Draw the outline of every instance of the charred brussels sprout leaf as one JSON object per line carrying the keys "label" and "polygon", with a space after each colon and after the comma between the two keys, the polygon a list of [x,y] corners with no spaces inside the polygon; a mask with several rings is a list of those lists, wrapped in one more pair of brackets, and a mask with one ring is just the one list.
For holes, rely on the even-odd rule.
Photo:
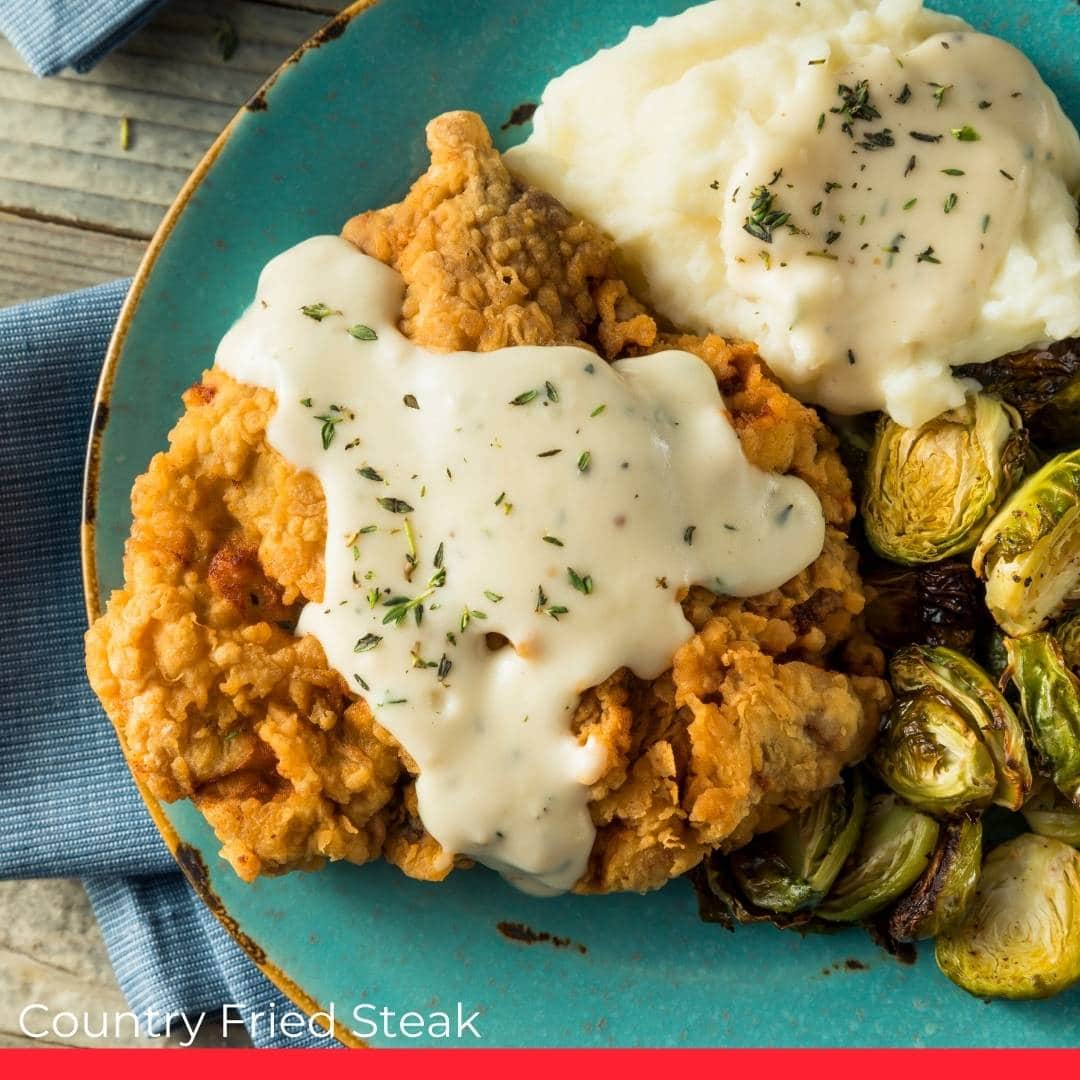
{"label": "charred brussels sprout leaf", "polygon": [[1019,694],[1021,712],[1027,724],[1033,745],[1047,767],[1056,786],[1064,795],[1080,806],[1080,681],[1066,664],[1058,640],[1051,633],[1037,633],[1006,641],[1009,662],[1008,673]]}
{"label": "charred brussels sprout leaf", "polygon": [[1080,852],[1056,840],[1025,833],[995,848],[984,862],[980,879],[963,922],[936,939],[936,958],[940,969],[956,984],[978,997],[1047,998],[1080,980]]}
{"label": "charred brussels sprout leaf", "polygon": [[945,645],[960,650],[971,649],[981,624],[988,622],[981,584],[968,563],[958,560],[949,560],[937,564],[914,568],[880,567],[863,574],[868,596],[865,612],[866,627],[876,641],[893,648],[916,642]]}
{"label": "charred brussels sprout leaf", "polygon": [[1052,783],[1044,780],[1037,791],[1025,804],[1022,813],[1031,831],[1039,835],[1059,840],[1080,849],[1080,808],[1060,793]]}
{"label": "charred brussels sprout leaf", "polygon": [[731,855],[730,862],[735,879],[745,895],[758,908],[779,913],[790,913],[815,906],[826,895],[858,840],[865,815],[864,785],[858,772],[853,772],[843,782],[823,792],[811,806],[797,814],[777,830],[756,838],[747,846]]}
{"label": "charred brussels sprout leaf", "polygon": [[956,925],[963,917],[974,893],[979,877],[982,855],[982,825],[980,820],[964,818],[944,825],[929,866],[912,890],[898,903],[889,920],[889,933],[897,941],[910,941],[932,938]]}
{"label": "charred brussels sprout leaf", "polygon": [[997,780],[992,802],[1013,810],[1020,809],[1031,787],[1032,778],[1022,726],[1005,698],[984,671],[977,664],[955,651],[946,647],[908,646],[894,654],[889,668],[893,687],[901,694],[931,693],[945,700],[981,739],[993,760]]}
{"label": "charred brussels sprout leaf", "polygon": [[940,827],[934,819],[904,804],[892,794],[875,796],[871,801],[857,846],[825,900],[814,913],[826,921],[853,922],[867,918],[891,904],[907,891],[924,873],[937,842]]}
{"label": "charred brussels sprout leaf", "polygon": [[970,364],[953,369],[958,376],[974,378],[988,391],[1002,398],[1018,410],[1025,424],[1037,442],[1055,447],[1075,444],[1080,426],[1080,339],[1070,337],[1043,349],[1012,353],[985,364]]}
{"label": "charred brussels sprout leaf", "polygon": [[873,763],[878,773],[893,791],[914,807],[938,816],[949,816],[967,810],[982,809],[990,805],[997,785],[995,765],[988,749],[966,718],[955,710],[947,700],[930,691],[921,691],[897,700],[888,714],[873,756]]}
{"label": "charred brussels sprout leaf", "polygon": [[789,914],[783,914],[756,907],[741,896],[727,859],[720,852],[715,852],[690,873],[698,903],[699,916],[703,922],[716,923],[729,930],[733,930],[736,924],[767,922],[781,928],[804,925],[812,919],[812,913],[806,910]]}
{"label": "charred brussels sprout leaf", "polygon": [[932,563],[974,548],[983,530],[1021,475],[1027,442],[1016,410],[993,397],[979,394],[958,409],[946,413],[916,429],[904,428],[888,418],[881,419],[868,463],[862,507],[863,523],[869,543],[880,556],[907,565]]}
{"label": "charred brussels sprout leaf", "polygon": [[1015,491],[987,527],[974,553],[973,568],[986,583],[986,601],[996,621],[1009,635],[1018,636],[1040,630],[1047,621],[1057,616],[1080,593],[1080,450],[1056,456]]}
{"label": "charred brussels sprout leaf", "polygon": [[1008,638],[995,626],[987,635],[982,648],[982,657],[986,671],[1000,686],[1000,681],[1008,665],[1008,656],[1005,643]]}

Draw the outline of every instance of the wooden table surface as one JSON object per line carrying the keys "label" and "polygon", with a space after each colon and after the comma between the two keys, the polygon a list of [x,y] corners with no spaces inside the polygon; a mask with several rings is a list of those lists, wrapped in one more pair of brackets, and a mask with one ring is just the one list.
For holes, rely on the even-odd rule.
{"label": "wooden table surface", "polygon": [[[344,5],[327,0],[173,0],[128,43],[85,76],[68,73],[42,80],[31,75],[14,49],[0,37],[0,306],[88,286],[133,274],[150,237],[187,176],[231,116],[292,51]],[[75,881],[0,882],[0,1046],[56,1044],[59,1040],[32,1040],[20,1032],[18,1018],[23,1005],[40,1000],[58,1010],[102,1012],[126,1008],[82,887]],[[203,1044],[221,1045],[219,1029],[206,1032]],[[166,1040],[140,1040],[140,1044],[163,1046]]]}

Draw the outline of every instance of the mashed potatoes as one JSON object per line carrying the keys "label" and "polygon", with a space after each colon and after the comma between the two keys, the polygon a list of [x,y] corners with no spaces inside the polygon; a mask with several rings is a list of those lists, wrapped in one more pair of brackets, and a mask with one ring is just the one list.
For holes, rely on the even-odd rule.
{"label": "mashed potatoes", "polygon": [[984,361],[1009,351],[1071,335],[1080,330],[1080,261],[1075,194],[1080,187],[1080,139],[1029,62],[1007,44],[969,31],[961,20],[924,10],[917,0],[718,0],[642,29],[554,81],[545,91],[529,142],[509,154],[511,168],[597,222],[617,240],[653,304],[679,326],[756,340],[773,368],[797,395],[844,413],[886,408],[901,423],[915,425],[962,401],[965,385],[952,377],[948,365]]}

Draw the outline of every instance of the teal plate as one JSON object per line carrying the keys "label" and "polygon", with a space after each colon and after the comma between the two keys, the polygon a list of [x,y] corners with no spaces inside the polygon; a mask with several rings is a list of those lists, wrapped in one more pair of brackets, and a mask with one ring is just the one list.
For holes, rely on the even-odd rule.
{"label": "teal plate", "polygon": [[[218,843],[191,805],[157,806],[150,808],[194,883],[268,974],[306,1009],[333,1004],[339,1024],[349,1028],[353,1008],[364,1001],[397,1010],[476,1010],[485,1046],[1069,1045],[1080,1030],[1080,991],[1043,1003],[983,1003],[960,992],[939,974],[926,947],[912,967],[886,956],[859,930],[806,937],[755,926],[731,934],[698,921],[692,890],[684,880],[646,897],[530,899],[484,870],[460,873],[438,887],[414,882],[386,866],[340,866],[244,886],[217,855]],[[431,116],[453,107],[480,111],[504,147],[524,137],[526,126],[503,127],[519,104],[536,100],[551,76],[622,38],[630,27],[686,8],[686,0],[531,0],[386,0],[354,6],[296,54],[228,128],[184,189],[147,256],[120,320],[102,382],[88,464],[84,565],[90,614],[121,580],[131,487],[179,414],[179,396],[212,362],[216,343],[252,297],[259,270],[272,255],[312,234],[336,232],[351,213],[397,200],[427,163],[422,130]],[[1034,59],[1074,120],[1080,118],[1080,7],[1072,0],[955,0],[942,6],[1017,44]],[[374,1045],[403,1045],[380,1034],[367,1040]]]}

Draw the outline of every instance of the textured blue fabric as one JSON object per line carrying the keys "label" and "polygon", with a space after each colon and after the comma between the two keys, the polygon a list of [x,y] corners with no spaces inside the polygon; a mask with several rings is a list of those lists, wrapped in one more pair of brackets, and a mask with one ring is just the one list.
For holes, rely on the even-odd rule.
{"label": "textured blue fabric", "polygon": [[0,0],[0,31],[22,56],[33,73],[39,76],[49,76],[69,66],[81,73],[88,71],[109,52],[121,44],[147,21],[164,0]]}
{"label": "textured blue fabric", "polygon": [[[291,1008],[220,926],[179,873],[136,791],[110,725],[87,684],[83,664],[84,611],[79,556],[81,483],[93,395],[108,339],[128,285],[126,280],[0,311],[0,471],[5,485],[0,503],[0,621],[5,633],[5,656],[0,668],[0,877],[83,876],[119,980],[133,1010],[196,1014],[229,1003],[251,1008]],[[254,1032],[261,1045],[327,1045],[331,1040],[267,1039]]]}

